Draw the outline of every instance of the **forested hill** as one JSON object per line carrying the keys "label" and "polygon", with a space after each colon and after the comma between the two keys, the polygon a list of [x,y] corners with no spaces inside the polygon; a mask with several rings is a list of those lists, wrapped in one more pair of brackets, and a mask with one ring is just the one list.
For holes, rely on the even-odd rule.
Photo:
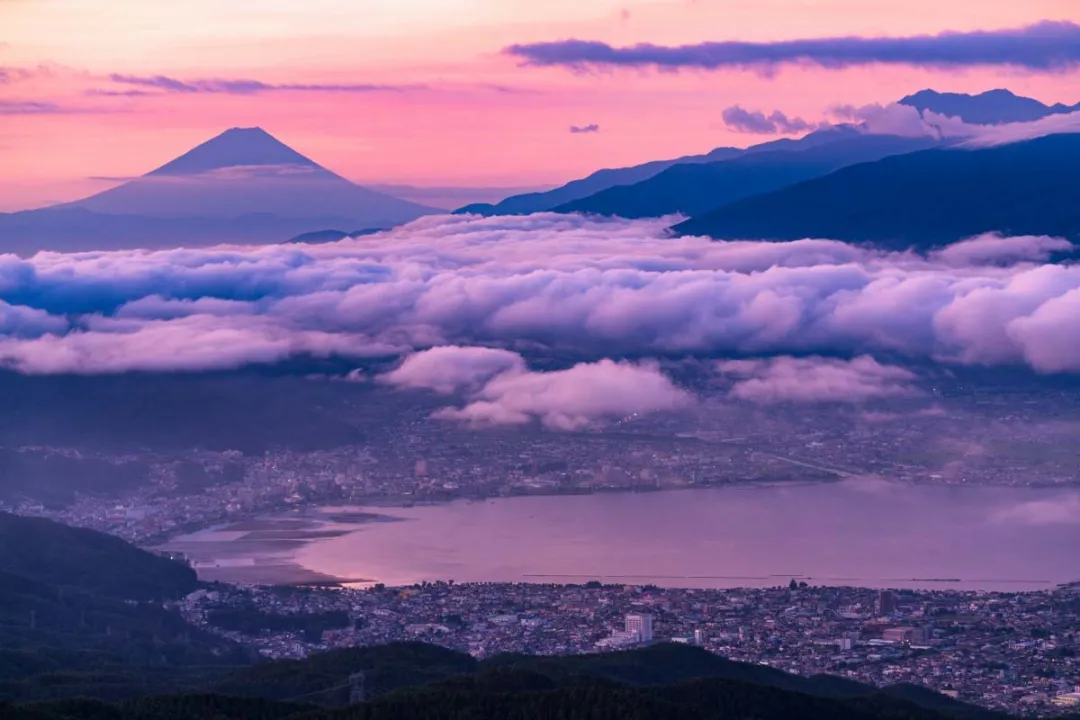
{"label": "forested hill", "polygon": [[204,668],[251,662],[250,655],[236,645],[191,626],[178,613],[163,606],[198,587],[195,573],[185,565],[143,551],[115,537],[46,520],[0,513],[0,699],[32,699],[90,695],[106,698],[122,698],[176,686],[177,680],[193,672],[201,677]]}
{"label": "forested hill", "polygon": [[0,570],[34,581],[113,598],[141,601],[158,601],[177,598],[194,590],[198,585],[196,573],[187,566],[138,549],[116,537],[90,530],[72,527],[44,519],[0,513]]}

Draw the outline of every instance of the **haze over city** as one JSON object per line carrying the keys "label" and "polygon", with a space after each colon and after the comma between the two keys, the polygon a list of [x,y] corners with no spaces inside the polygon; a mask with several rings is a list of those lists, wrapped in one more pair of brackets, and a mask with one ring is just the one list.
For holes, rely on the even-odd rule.
{"label": "haze over city", "polygon": [[30,720],[189,718],[683,718],[992,720],[1075,717],[1080,706],[1080,264],[1080,6],[1075,1],[831,0],[386,0],[235,3],[116,0],[0,0],[0,716]]}

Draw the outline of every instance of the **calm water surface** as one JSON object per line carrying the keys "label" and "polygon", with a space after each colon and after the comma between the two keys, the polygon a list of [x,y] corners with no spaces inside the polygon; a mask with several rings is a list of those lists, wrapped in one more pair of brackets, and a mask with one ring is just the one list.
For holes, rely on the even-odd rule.
{"label": "calm water surface", "polygon": [[410,584],[424,580],[566,582],[590,580],[690,587],[770,586],[797,577],[816,584],[1016,590],[1042,588],[1080,579],[1080,492],[1010,488],[954,488],[901,486],[873,480],[852,480],[839,483],[785,487],[750,487],[646,493],[512,498],[377,510],[402,521],[349,524],[329,519],[330,509],[323,511],[319,528],[342,530],[343,534],[298,544],[288,554],[289,561],[315,572],[346,578],[367,578],[390,585]]}

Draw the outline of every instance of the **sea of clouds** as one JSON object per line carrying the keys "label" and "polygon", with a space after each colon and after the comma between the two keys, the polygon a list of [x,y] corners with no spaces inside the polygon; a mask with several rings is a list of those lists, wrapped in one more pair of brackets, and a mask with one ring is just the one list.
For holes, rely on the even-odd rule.
{"label": "sea of clouds", "polygon": [[[954,365],[1025,365],[1043,374],[1080,371],[1080,266],[1047,263],[1049,255],[1073,249],[1064,239],[982,236],[931,254],[885,253],[823,239],[788,243],[716,242],[704,238],[667,236],[671,220],[592,219],[573,215],[539,214],[522,217],[432,216],[388,232],[330,244],[214,248],[0,256],[0,366],[26,374],[198,371],[277,362],[296,356],[402,357],[399,368],[374,380],[388,385],[467,397],[466,405],[447,407],[443,416],[475,421],[523,422],[536,417],[552,427],[575,428],[599,418],[676,408],[690,401],[656,362],[619,359],[689,355],[717,358],[715,373],[732,381],[733,396],[759,402],[890,397],[918,392],[911,371],[878,362],[885,356]],[[572,368],[545,372],[530,370],[524,356],[547,349],[586,359]]]}

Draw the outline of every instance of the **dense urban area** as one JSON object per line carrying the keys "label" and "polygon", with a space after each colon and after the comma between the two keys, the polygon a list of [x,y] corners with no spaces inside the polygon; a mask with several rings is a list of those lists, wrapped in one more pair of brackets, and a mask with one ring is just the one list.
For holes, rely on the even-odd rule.
{"label": "dense urban area", "polygon": [[1080,704],[1080,584],[1026,593],[939,591],[900,591],[810,587],[793,582],[773,589],[705,590],[603,585],[475,584],[432,583],[400,588],[338,589],[222,586],[193,593],[179,603],[182,613],[193,623],[254,648],[268,657],[299,657],[318,650],[416,639],[483,656],[509,651],[539,654],[568,654],[629,647],[647,642],[670,641],[697,644],[731,659],[759,663],[797,674],[831,673],[874,684],[917,683],[972,703],[1019,713],[1049,715]]}

